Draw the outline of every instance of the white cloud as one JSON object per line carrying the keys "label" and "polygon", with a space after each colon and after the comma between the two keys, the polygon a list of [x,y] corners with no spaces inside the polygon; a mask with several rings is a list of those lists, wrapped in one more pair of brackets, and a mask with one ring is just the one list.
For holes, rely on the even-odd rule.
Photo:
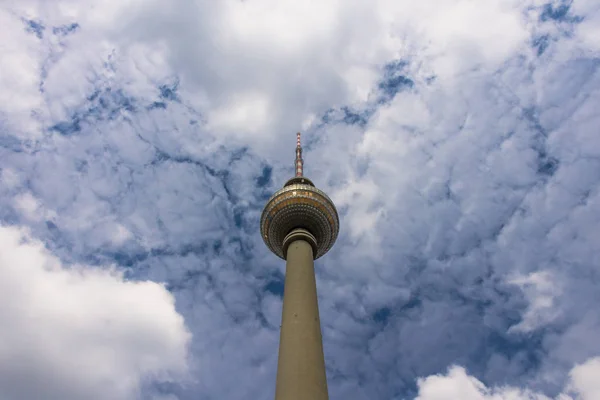
{"label": "white cloud", "polygon": [[0,35],[0,51],[2,55],[0,62],[0,120],[0,127],[11,130],[15,136],[26,138],[34,138],[39,137],[40,121],[32,114],[40,109],[43,104],[43,100],[38,89],[41,66],[41,49],[37,38],[26,31],[22,21],[4,9],[0,9],[0,26],[4,27]]}
{"label": "white cloud", "polygon": [[529,303],[529,307],[520,323],[510,328],[509,332],[512,331],[520,331],[527,332],[550,323],[556,318],[559,311],[555,303],[555,299],[563,294],[560,285],[560,280],[552,272],[546,271],[538,271],[526,276],[520,276],[509,280],[508,283],[518,285],[524,292],[528,298]]}
{"label": "white cloud", "polygon": [[459,367],[451,367],[446,376],[440,375],[432,376],[418,380],[419,394],[415,400],[453,400],[457,399],[472,400],[550,400],[548,397],[530,392],[512,388],[504,388],[497,390],[490,390],[480,381],[468,375],[464,369]]}
{"label": "white cloud", "polygon": [[[449,369],[447,375],[436,375],[418,380],[419,394],[415,400],[453,400],[457,399],[470,400],[551,400],[548,396],[531,390],[512,387],[498,387],[488,388],[479,380],[467,374],[464,368],[454,366]],[[600,358],[593,358],[573,368],[570,373],[570,381],[567,387],[567,391],[558,395],[554,400],[596,400],[600,394],[600,385],[597,380],[600,375]]]}
{"label": "white cloud", "polygon": [[31,220],[39,220],[40,218],[38,213],[40,206],[39,202],[29,193],[24,193],[15,197],[15,207],[21,211],[25,217]]}
{"label": "white cloud", "polygon": [[209,121],[209,128],[215,130],[227,132],[246,131],[251,131],[256,134],[265,129],[269,119],[269,111],[270,105],[265,98],[258,95],[247,94],[247,95],[234,96],[229,103],[220,108],[215,110],[208,115]]}
{"label": "white cloud", "polygon": [[578,365],[571,370],[570,375],[571,380],[570,384],[570,388],[580,394],[582,400],[592,400],[600,398],[600,358],[593,358],[580,365]]}
{"label": "white cloud", "polygon": [[182,378],[186,371],[187,344],[189,337],[182,318],[175,310],[173,298],[161,285],[151,282],[127,282],[117,271],[81,266],[64,266],[39,243],[17,228],[0,227],[0,334],[0,399],[15,400],[39,398],[49,399],[99,399],[114,400],[135,398],[144,380]]}

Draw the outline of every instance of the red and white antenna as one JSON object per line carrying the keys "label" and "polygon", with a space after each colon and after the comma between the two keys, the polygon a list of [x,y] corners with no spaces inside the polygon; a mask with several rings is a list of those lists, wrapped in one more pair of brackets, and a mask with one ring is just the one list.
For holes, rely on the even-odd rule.
{"label": "red and white antenna", "polygon": [[295,177],[299,177],[303,176],[303,161],[302,156],[301,137],[301,133],[297,132],[297,144],[296,151],[295,168],[296,172]]}

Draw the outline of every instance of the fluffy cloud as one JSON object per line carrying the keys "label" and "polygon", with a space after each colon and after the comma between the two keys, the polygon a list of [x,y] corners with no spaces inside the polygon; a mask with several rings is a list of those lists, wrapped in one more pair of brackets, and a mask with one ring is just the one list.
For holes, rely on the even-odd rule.
{"label": "fluffy cloud", "polygon": [[[455,399],[474,400],[551,400],[547,396],[532,391],[509,387],[493,388],[488,388],[480,381],[468,375],[464,369],[459,367],[451,367],[446,375],[431,376],[424,379],[418,379],[419,394],[415,400],[451,400]],[[569,394],[563,393],[557,396],[555,400],[592,400],[597,399],[600,394],[600,386],[597,379],[600,373],[600,358],[595,358],[575,367],[571,370],[568,388]]]}
{"label": "fluffy cloud", "polygon": [[488,389],[482,382],[468,375],[464,369],[459,367],[452,367],[446,376],[433,376],[419,381],[419,394],[415,400],[448,400],[452,399],[479,400],[550,400],[546,396],[528,391],[514,388]]}
{"label": "fluffy cloud", "polygon": [[65,267],[38,242],[33,240],[20,229],[0,227],[0,324],[3,328],[0,333],[0,398],[9,400],[42,398],[49,399],[131,399],[136,397],[147,379],[169,380],[183,377],[186,371],[186,353],[189,336],[181,316],[175,311],[172,297],[164,288],[154,282],[128,282],[116,271],[74,265]]}
{"label": "fluffy cloud", "polygon": [[594,399],[600,397],[600,383],[598,379],[600,375],[600,358],[595,358],[573,368],[570,374],[571,382],[571,388],[580,394],[583,400]]}

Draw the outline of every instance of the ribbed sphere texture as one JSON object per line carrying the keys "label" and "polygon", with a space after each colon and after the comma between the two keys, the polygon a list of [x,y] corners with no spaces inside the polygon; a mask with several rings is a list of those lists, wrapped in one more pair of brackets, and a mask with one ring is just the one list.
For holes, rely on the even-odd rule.
{"label": "ribbed sphere texture", "polygon": [[329,197],[322,191],[309,184],[293,183],[274,193],[265,206],[261,218],[261,235],[268,248],[279,257],[285,259],[283,248],[283,240],[290,231],[297,228],[304,228],[317,238],[317,250],[313,257],[316,259],[327,253],[336,241],[339,230],[339,218],[335,206]]}

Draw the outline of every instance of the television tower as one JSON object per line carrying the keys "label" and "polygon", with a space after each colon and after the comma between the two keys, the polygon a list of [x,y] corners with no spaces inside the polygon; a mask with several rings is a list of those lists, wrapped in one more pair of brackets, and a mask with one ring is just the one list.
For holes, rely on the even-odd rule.
{"label": "television tower", "polygon": [[275,400],[328,400],[328,394],[314,268],[314,260],[322,256],[333,246],[339,232],[339,218],[334,204],[324,192],[316,188],[310,179],[303,176],[303,163],[300,133],[297,133],[295,176],[287,181],[283,188],[274,193],[265,206],[261,218],[261,235],[268,248],[279,257],[286,260],[286,269],[275,396]]}

